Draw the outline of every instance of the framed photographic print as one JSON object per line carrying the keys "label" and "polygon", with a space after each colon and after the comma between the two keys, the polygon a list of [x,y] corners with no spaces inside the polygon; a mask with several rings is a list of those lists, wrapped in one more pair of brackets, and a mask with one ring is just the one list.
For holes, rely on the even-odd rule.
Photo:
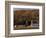
{"label": "framed photographic print", "polygon": [[5,24],[5,34],[7,37],[11,37],[22,36],[29,36],[40,35],[44,35],[45,33],[45,4],[43,3],[34,3],[30,2],[32,3],[28,2],[23,2],[9,1],[5,1],[5,16],[6,18],[5,21],[6,19]]}

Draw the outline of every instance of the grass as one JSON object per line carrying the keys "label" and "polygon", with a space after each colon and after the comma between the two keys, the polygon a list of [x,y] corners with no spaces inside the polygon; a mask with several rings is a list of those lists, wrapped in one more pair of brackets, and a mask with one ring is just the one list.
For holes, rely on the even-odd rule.
{"label": "grass", "polygon": [[15,30],[26,29],[31,29],[31,26],[18,26],[14,28]]}

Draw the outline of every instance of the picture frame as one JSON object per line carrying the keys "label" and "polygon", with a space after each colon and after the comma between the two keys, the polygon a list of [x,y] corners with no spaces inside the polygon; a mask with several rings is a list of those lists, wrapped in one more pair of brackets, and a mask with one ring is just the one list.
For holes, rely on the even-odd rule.
{"label": "picture frame", "polygon": [[[32,3],[28,2],[24,2],[12,1],[5,1],[5,36],[7,37],[11,37],[24,36],[31,36],[40,35],[44,35],[45,33],[45,3],[36,3],[30,2]],[[39,29],[32,29],[28,30],[30,29],[26,30],[28,29],[18,30],[13,30],[14,26],[13,25],[13,16],[14,8],[16,10],[18,8],[25,8],[25,9],[29,8],[30,9],[31,8],[32,10],[32,8],[37,10],[38,8],[39,10],[39,16],[40,14],[39,19]]]}

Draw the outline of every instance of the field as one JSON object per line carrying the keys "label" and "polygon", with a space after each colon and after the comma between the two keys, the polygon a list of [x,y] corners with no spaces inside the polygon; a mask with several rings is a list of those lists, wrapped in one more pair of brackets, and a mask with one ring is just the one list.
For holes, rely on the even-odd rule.
{"label": "field", "polygon": [[19,25],[15,27],[15,30],[26,29],[31,29],[31,26],[29,26]]}

